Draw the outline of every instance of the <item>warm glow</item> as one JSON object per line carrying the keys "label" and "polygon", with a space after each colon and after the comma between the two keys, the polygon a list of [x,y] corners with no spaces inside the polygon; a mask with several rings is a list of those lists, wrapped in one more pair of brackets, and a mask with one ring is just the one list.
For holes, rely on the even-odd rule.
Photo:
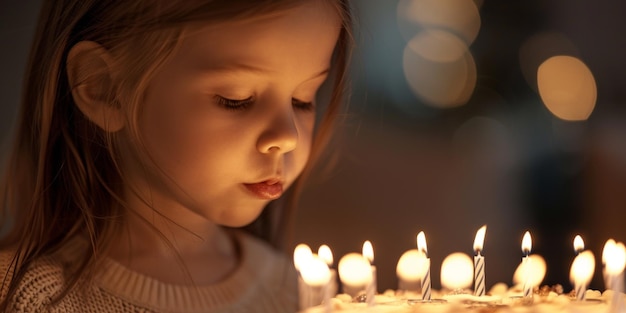
{"label": "warm glow", "polygon": [[605,264],[606,264],[607,256],[612,250],[616,244],[617,243],[613,240],[615,239],[608,239],[605,244],[603,248],[602,257],[602,263]]}
{"label": "warm glow", "polygon": [[574,247],[575,252],[577,252],[577,253],[583,250],[584,250],[584,242],[581,236],[580,235],[576,235],[574,239],[573,245]]}
{"label": "warm glow", "polygon": [[530,234],[528,231],[526,231],[523,237],[522,241],[522,245],[521,245],[523,253],[526,255],[529,254],[532,248],[532,242]]}
{"label": "warm glow", "polygon": [[397,9],[398,24],[400,31],[407,40],[420,31],[433,28],[445,30],[464,40],[468,45],[472,43],[478,34],[481,24],[479,12],[476,4],[471,0],[400,0]]}
{"label": "warm glow", "polygon": [[444,63],[453,63],[463,58],[464,54],[468,52],[468,47],[466,44],[459,40],[459,38],[441,30],[429,30],[418,34],[410,41],[409,46],[416,54],[431,62]]}
{"label": "warm glow", "polygon": [[305,283],[311,286],[321,286],[326,284],[330,281],[331,275],[328,266],[324,260],[317,255],[313,255],[302,267],[300,272],[302,278]]}
{"label": "warm glow", "polygon": [[408,84],[414,95],[430,106],[440,108],[451,108],[463,105],[469,101],[476,85],[477,77],[476,64],[467,44],[454,35],[438,29],[428,29],[420,32],[408,42],[403,53],[403,70]]}
{"label": "warm glow", "polygon": [[458,253],[453,253],[447,256],[444,260],[441,267],[441,283],[444,288],[451,290],[455,290],[467,288],[471,286],[473,279],[473,263],[470,257],[464,253],[456,252]]}
{"label": "warm glow", "polygon": [[587,285],[592,279],[595,268],[595,260],[594,256],[592,252],[587,250],[578,254],[574,260],[571,267],[570,272],[570,278],[571,282],[576,283],[581,283]]}
{"label": "warm glow", "polygon": [[537,70],[544,61],[555,55],[578,55],[578,49],[570,39],[564,33],[550,31],[536,33],[526,39],[524,43],[520,46],[519,53],[519,62],[521,70],[528,84],[533,90],[537,91]]}
{"label": "warm glow", "polygon": [[559,55],[549,58],[540,65],[537,72],[537,83],[540,96],[544,104],[548,109],[552,113],[558,118],[569,121],[578,121],[587,120],[593,111],[596,103],[597,93],[596,83],[593,75],[590,70],[580,59],[570,56]]}
{"label": "warm glow", "polygon": [[474,246],[474,251],[476,251],[479,255],[482,250],[483,250],[483,246],[486,232],[486,225],[483,225],[477,232],[475,238],[473,248]]}
{"label": "warm glow", "polygon": [[370,241],[368,240],[366,240],[363,245],[362,252],[363,256],[368,259],[370,263],[373,263],[374,259],[374,256],[373,247]]}
{"label": "warm glow", "polygon": [[[517,268],[514,274],[513,280],[515,284],[521,284],[525,281],[531,286],[539,286],[543,280],[545,276],[547,267],[544,259],[539,255],[534,254],[529,256],[526,262],[522,261]],[[527,270],[526,272],[524,266],[528,266]]]}
{"label": "warm glow", "polygon": [[427,250],[427,246],[424,232],[423,231],[419,231],[421,232],[417,235],[417,244],[418,250],[424,252],[427,256],[428,251]]}
{"label": "warm glow", "polygon": [[295,247],[294,252],[293,259],[296,270],[300,271],[302,265],[312,258],[313,254],[312,251],[308,245],[302,243],[300,244],[299,244]]}
{"label": "warm glow", "polygon": [[397,276],[401,279],[407,281],[418,281],[423,277],[423,272],[421,268],[423,261],[425,257],[424,253],[416,249],[411,249],[402,254],[397,264],[396,271]]}
{"label": "warm glow", "polygon": [[354,253],[348,253],[341,258],[338,265],[339,276],[343,284],[354,286],[364,286],[372,281],[372,272],[370,263],[362,254]]}
{"label": "warm glow", "polygon": [[324,244],[325,245],[321,245],[318,249],[318,255],[325,261],[328,266],[330,266],[333,264],[333,260],[334,261],[332,252],[329,246]]}
{"label": "warm glow", "polygon": [[623,243],[617,242],[613,245],[605,246],[605,248],[608,248],[606,252],[606,270],[608,274],[613,275],[617,275],[623,272],[626,264],[626,249]]}

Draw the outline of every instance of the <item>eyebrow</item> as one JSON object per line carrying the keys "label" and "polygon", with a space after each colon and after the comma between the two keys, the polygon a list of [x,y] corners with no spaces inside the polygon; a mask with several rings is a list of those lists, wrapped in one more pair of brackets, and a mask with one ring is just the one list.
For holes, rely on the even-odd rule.
{"label": "eyebrow", "polygon": [[[271,70],[244,63],[232,63],[227,65],[209,66],[205,66],[200,69],[203,72],[209,72],[211,71],[220,72],[241,71],[253,73],[259,75],[264,75],[269,73],[276,72]],[[330,71],[329,67],[313,75],[306,81],[311,80],[327,75]]]}

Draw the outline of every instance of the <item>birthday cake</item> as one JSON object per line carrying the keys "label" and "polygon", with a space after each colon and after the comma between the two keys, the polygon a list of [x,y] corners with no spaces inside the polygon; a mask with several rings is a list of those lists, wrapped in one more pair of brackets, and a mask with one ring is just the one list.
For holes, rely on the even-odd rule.
{"label": "birthday cake", "polygon": [[399,282],[398,289],[378,293],[376,286],[376,268],[373,264],[373,254],[371,243],[365,242],[362,254],[350,253],[341,258],[337,270],[331,269],[332,257],[324,256],[330,252],[328,247],[322,248],[314,255],[305,244],[294,249],[294,262],[299,274],[299,292],[301,313],[332,312],[393,312],[400,313],[495,312],[587,312],[626,313],[626,297],[623,292],[624,286],[624,268],[626,264],[626,249],[623,243],[609,239],[604,248],[602,258],[604,278],[607,287],[605,291],[586,289],[595,269],[595,258],[592,252],[584,249],[584,244],[577,245],[578,237],[573,242],[577,253],[570,269],[570,279],[575,288],[566,293],[561,285],[541,286],[546,270],[546,263],[540,255],[530,255],[530,234],[526,232],[522,244],[524,256],[513,277],[514,284],[510,287],[504,283],[497,283],[487,291],[484,284],[484,259],[481,254],[482,244],[474,247],[476,254],[473,263],[468,255],[459,252],[448,255],[441,264],[441,290],[431,290],[430,275],[431,262],[426,253],[425,240],[422,232],[418,237],[418,248],[407,251],[398,261],[397,272]]}
{"label": "birthday cake", "polygon": [[[466,293],[434,292],[432,300],[426,301],[420,300],[419,294],[414,294],[389,290],[381,294],[376,294],[374,304],[359,301],[346,294],[338,294],[327,303],[321,304],[304,310],[303,313],[342,312],[348,312],[418,313],[477,312],[538,312],[622,312],[623,308],[615,302],[615,294],[611,289],[602,293],[595,290],[587,290],[585,300],[581,301],[577,300],[573,293],[562,293],[559,286],[536,288],[533,293],[532,302],[528,302],[522,295],[522,291],[515,288],[508,288],[504,283],[498,283],[490,290],[489,295],[479,297]],[[617,302],[623,303],[624,295],[620,293],[621,298]]]}

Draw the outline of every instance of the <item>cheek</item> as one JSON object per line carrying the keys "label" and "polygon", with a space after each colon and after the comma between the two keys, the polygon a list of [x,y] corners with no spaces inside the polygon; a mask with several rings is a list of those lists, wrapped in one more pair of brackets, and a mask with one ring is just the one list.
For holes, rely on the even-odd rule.
{"label": "cheek", "polygon": [[148,94],[139,122],[139,129],[146,145],[148,152],[154,159],[158,166],[162,166],[168,170],[173,170],[176,165],[181,163],[188,162],[204,154],[203,151],[208,146],[201,143],[207,139],[202,137],[200,129],[196,129],[198,123],[188,118],[193,115],[186,111],[184,104],[188,101],[182,97],[172,97],[173,93],[165,89],[160,92],[156,91]]}
{"label": "cheek", "polygon": [[301,119],[301,126],[299,132],[298,152],[296,153],[295,160],[299,175],[308,162],[310,155],[314,134],[314,122],[315,118],[313,114],[310,114],[310,116],[306,116],[305,118]]}

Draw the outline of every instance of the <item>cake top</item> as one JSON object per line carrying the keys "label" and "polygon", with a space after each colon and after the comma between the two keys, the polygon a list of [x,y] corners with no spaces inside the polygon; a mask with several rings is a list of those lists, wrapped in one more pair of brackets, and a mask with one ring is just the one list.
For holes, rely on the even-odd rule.
{"label": "cake top", "polygon": [[563,294],[561,286],[535,288],[530,300],[524,297],[522,290],[518,286],[511,288],[502,283],[497,283],[486,296],[476,296],[464,291],[451,292],[433,291],[433,299],[424,302],[417,293],[388,290],[382,294],[375,295],[375,305],[370,305],[366,302],[360,302],[356,299],[346,294],[338,294],[328,303],[313,307],[303,311],[302,313],[342,312],[403,313],[423,313],[471,312],[484,313],[491,312],[495,313],[504,312],[535,312],[539,313],[570,312],[622,312],[624,305],[624,293],[615,294],[611,289],[604,292],[596,290],[586,290],[586,296],[584,301],[577,300],[573,292]]}

